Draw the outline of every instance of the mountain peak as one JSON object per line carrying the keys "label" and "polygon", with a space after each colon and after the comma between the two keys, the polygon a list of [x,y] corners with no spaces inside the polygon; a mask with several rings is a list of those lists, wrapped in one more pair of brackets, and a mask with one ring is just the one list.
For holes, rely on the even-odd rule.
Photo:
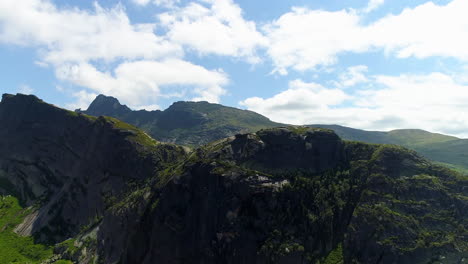
{"label": "mountain peak", "polygon": [[102,115],[111,116],[124,114],[133,111],[125,105],[122,105],[115,97],[103,95],[104,94],[99,94],[95,99],[90,105],[86,111],[88,114],[93,115]]}

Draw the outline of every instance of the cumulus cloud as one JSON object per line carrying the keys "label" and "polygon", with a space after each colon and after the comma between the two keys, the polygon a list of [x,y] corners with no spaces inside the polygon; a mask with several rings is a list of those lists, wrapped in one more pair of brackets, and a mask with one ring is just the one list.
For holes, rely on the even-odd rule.
{"label": "cumulus cloud", "polygon": [[[337,63],[337,56],[344,53],[362,53],[377,50],[381,50],[392,56],[394,55],[400,58],[414,57],[419,58],[426,58],[434,56],[449,57],[464,61],[468,61],[468,31],[468,18],[465,14],[465,10],[468,10],[468,1],[462,0],[454,0],[445,5],[439,5],[429,2],[422,4],[411,9],[407,8],[400,14],[386,16],[368,25],[362,23],[363,15],[351,9],[336,11],[312,10],[304,8],[294,8],[290,11],[271,23],[264,27],[264,31],[270,42],[268,53],[274,63],[275,71],[285,75],[289,69],[300,71],[314,69],[320,65],[331,65]],[[377,7],[380,1],[371,1],[368,7]]]}
{"label": "cumulus cloud", "polygon": [[241,8],[231,0],[202,0],[199,2],[193,2],[183,8],[173,10],[159,15],[158,17],[161,24],[168,30],[167,35],[172,42],[180,44],[203,55],[211,54],[244,58],[251,63],[258,63],[260,59],[256,52],[258,48],[263,47],[267,45],[267,40],[261,33],[257,31],[255,22],[244,20]]}
{"label": "cumulus cloud", "polygon": [[151,2],[151,0],[131,0],[133,3],[141,6],[145,6]]}
{"label": "cumulus cloud", "polygon": [[240,105],[269,117],[276,121],[285,123],[298,124],[303,124],[308,123],[311,119],[315,117],[315,113],[320,112],[327,112],[332,106],[340,104],[351,98],[339,89],[328,89],[316,83],[307,83],[300,80],[294,80],[289,83],[288,89],[270,98],[252,97],[240,102]]}
{"label": "cumulus cloud", "polygon": [[354,86],[358,84],[368,82],[368,78],[366,76],[367,70],[368,72],[368,67],[365,65],[356,65],[358,66],[354,66],[350,67],[344,72],[339,75],[339,81],[334,83],[339,87],[349,87]]}
{"label": "cumulus cloud", "polygon": [[[454,77],[446,74],[436,72],[425,75],[417,75],[405,74],[397,76],[389,76],[381,75],[368,77],[374,86],[379,88],[358,90],[354,96],[334,88],[325,88],[316,84],[309,84],[313,87],[321,87],[304,91],[292,85],[286,90],[269,98],[261,98],[255,97],[244,100],[240,104],[250,110],[256,111],[269,117],[273,120],[280,122],[296,124],[339,124],[358,128],[376,130],[387,130],[401,128],[420,128],[432,131],[468,137],[468,118],[465,114],[468,110],[468,85],[458,83]],[[349,103],[348,98],[352,98],[353,104]],[[295,82],[305,84],[302,80]]]}
{"label": "cumulus cloud", "polygon": [[[131,22],[121,4],[111,8],[104,8],[95,2],[94,10],[83,10],[76,8],[59,8],[48,0],[1,0],[0,5],[0,42],[37,48],[40,60],[35,63],[41,67],[52,66],[58,79],[69,82],[88,89],[67,91],[78,101],[68,106],[81,106],[97,93],[102,93],[119,97],[124,102],[136,107],[156,108],[158,98],[179,93],[182,86],[194,90],[187,99],[205,100],[217,103],[226,90],[221,86],[228,84],[228,76],[222,70],[209,70],[183,60],[184,53],[181,45],[162,35],[155,34],[155,24],[136,24]],[[213,4],[213,8],[224,10],[223,4]],[[169,1],[158,0],[154,4],[169,4]],[[140,1],[141,5],[146,1]]]}
{"label": "cumulus cloud", "polygon": [[291,12],[282,15],[279,19],[268,25],[263,28],[270,41],[270,45],[267,52],[272,59],[276,69],[275,71],[281,74],[286,74],[288,68],[301,71],[315,68],[318,65],[330,65],[335,63],[337,59],[336,55],[345,51],[360,52],[368,50],[365,33],[359,25],[360,19],[359,15],[353,11],[344,11],[331,12],[320,10],[311,10],[304,8],[293,8]]}
{"label": "cumulus cloud", "polygon": [[163,38],[154,34],[155,24],[132,24],[121,5],[110,9],[103,8],[96,3],[94,11],[87,11],[76,9],[59,9],[48,0],[25,0],[21,1],[9,0],[1,0],[0,5],[0,42],[16,44],[41,48],[42,60],[47,63],[58,64],[73,61],[83,62],[93,60],[103,60],[111,62],[117,59],[136,59],[140,58],[153,59],[170,56],[182,56],[182,50],[178,45],[171,43]]}
{"label": "cumulus cloud", "polygon": [[136,4],[141,6],[145,6],[149,4],[150,3],[152,3],[158,6],[166,7],[167,8],[171,8],[175,6],[176,4],[180,2],[180,0],[152,0],[154,1],[148,0],[132,0],[132,2]]}
{"label": "cumulus cloud", "polygon": [[122,63],[112,72],[100,72],[92,65],[87,63],[64,65],[58,68],[56,74],[59,79],[68,81],[80,86],[87,87],[99,93],[111,94],[121,99],[135,109],[146,108],[164,94],[171,94],[176,96],[174,92],[188,86],[193,88],[192,97],[193,100],[204,100],[212,102],[218,102],[220,96],[226,92],[222,86],[228,84],[228,79],[224,72],[220,70],[208,70],[202,67],[182,60],[172,59],[161,62],[151,61],[141,61]]}

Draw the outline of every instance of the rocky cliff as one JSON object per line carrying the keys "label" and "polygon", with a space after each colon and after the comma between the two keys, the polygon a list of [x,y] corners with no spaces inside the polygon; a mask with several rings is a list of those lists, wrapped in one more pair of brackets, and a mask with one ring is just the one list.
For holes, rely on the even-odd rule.
{"label": "rocky cliff", "polygon": [[[267,263],[459,263],[467,258],[467,178],[444,168],[436,166],[411,151],[396,146],[343,142],[330,130],[295,128],[266,129],[254,134],[240,135],[210,144],[197,150],[184,162],[165,171],[171,177],[165,186],[154,186],[151,202],[141,211],[142,219],[131,227],[136,231],[130,235],[130,244],[120,258],[107,258],[113,261],[118,259],[124,263]],[[127,219],[128,214],[137,216],[141,206],[126,207],[124,215],[117,215],[115,219]]]}
{"label": "rocky cliff", "polygon": [[185,155],[183,149],[174,145],[161,144],[137,129],[118,120],[104,117],[96,118],[64,110],[48,104],[33,96],[5,94],[0,105],[0,192],[17,195],[24,206],[33,208],[32,212],[15,231],[22,235],[34,235],[39,242],[56,243],[75,236],[86,227],[96,226],[103,220],[106,210],[126,197],[126,194],[157,175],[159,170],[176,161]]}

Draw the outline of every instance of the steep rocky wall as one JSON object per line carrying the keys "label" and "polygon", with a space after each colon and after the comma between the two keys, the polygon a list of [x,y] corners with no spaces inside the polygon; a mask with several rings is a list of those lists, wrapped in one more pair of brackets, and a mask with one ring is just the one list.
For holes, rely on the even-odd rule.
{"label": "steep rocky wall", "polygon": [[37,211],[21,226],[16,229],[23,235],[35,234],[41,240],[60,241],[78,232],[80,228],[102,219],[105,209],[120,198],[126,190],[150,177],[154,177],[161,163],[169,162],[183,152],[181,149],[170,145],[144,146],[128,138],[136,133],[130,129],[117,129],[112,121],[104,118],[94,118],[54,107],[45,103],[33,96],[17,95],[4,95],[0,104],[0,167],[3,191],[16,193],[27,206],[37,206]]}

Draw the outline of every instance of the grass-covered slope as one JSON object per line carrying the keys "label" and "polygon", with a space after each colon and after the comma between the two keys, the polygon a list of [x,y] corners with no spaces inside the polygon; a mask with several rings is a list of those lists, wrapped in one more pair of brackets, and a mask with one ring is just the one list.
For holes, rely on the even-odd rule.
{"label": "grass-covered slope", "polygon": [[358,141],[370,143],[387,144],[394,144],[403,146],[415,150],[427,158],[446,166],[455,169],[464,173],[468,173],[468,139],[460,139],[456,137],[435,133],[428,132],[423,130],[415,129],[403,129],[386,132],[361,130],[335,125],[310,125],[313,127],[321,127],[331,129],[337,133],[342,138],[346,140]]}
{"label": "grass-covered slope", "polygon": [[45,260],[52,256],[52,247],[45,245],[34,243],[34,237],[22,237],[14,232],[14,228],[21,223],[24,219],[31,211],[22,207],[17,198],[10,195],[0,196],[0,264],[12,264],[41,263],[41,261]]}
{"label": "grass-covered slope", "polygon": [[197,146],[240,133],[253,132],[263,128],[268,128],[281,125],[271,121],[267,118],[251,111],[243,110],[205,102],[176,102],[167,109],[163,111],[132,111],[128,107],[121,105],[117,99],[103,95],[99,95],[84,113],[95,116],[110,116],[139,127],[156,139],[165,142],[177,143],[182,145]]}

